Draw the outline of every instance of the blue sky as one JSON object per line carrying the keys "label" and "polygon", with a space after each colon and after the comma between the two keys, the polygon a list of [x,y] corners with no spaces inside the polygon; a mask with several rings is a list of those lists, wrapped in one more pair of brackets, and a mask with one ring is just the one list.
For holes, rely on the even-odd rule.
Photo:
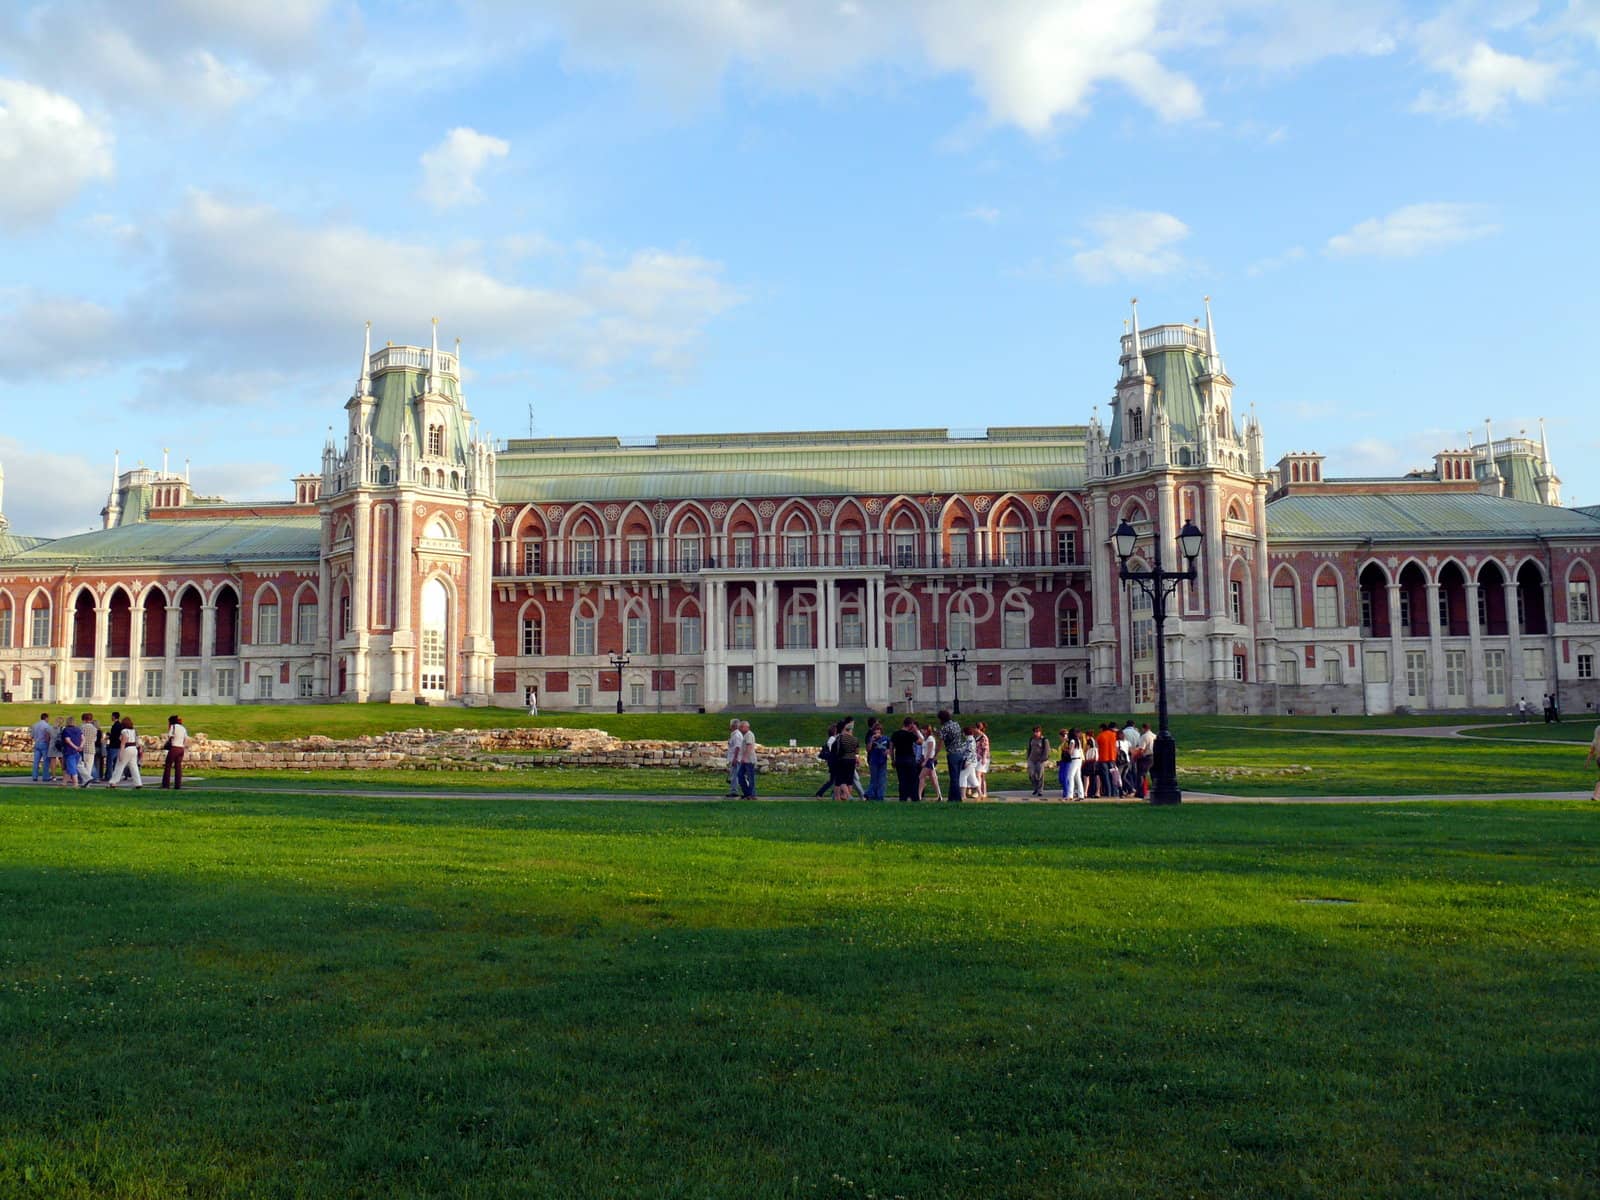
{"label": "blue sky", "polygon": [[469,0],[456,4],[330,0],[13,0],[0,16],[0,356],[14,416],[0,444],[12,528],[49,535],[94,524],[117,448],[124,463],[192,460],[196,487],[238,498],[287,497],[290,475],[312,469],[357,375],[363,321],[379,343],[462,337],[470,406],[492,436],[550,435],[1081,422],[1110,396],[1129,296],[1146,324],[1193,319],[1208,293],[1239,400],[1256,404],[1269,450],[1320,449],[1336,474],[1383,473],[1421,465],[1492,418],[1497,437],[1547,421],[1566,502],[1600,503],[1600,441],[1587,374],[1600,266],[1594,222],[1600,2],[1444,4],[1017,0]]}

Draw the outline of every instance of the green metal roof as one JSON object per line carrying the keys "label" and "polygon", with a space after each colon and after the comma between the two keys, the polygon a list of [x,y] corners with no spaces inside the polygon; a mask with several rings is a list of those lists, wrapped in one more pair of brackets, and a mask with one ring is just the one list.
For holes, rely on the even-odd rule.
{"label": "green metal roof", "polygon": [[40,542],[6,559],[7,567],[52,567],[98,563],[170,565],[187,564],[216,564],[244,561],[317,561],[320,549],[320,519],[315,516],[298,517],[147,521]]}
{"label": "green metal roof", "polygon": [[[1198,440],[1201,426],[1201,394],[1196,380],[1208,372],[1204,354],[1191,347],[1164,347],[1145,351],[1143,355],[1147,373],[1154,377],[1160,399],[1165,408],[1173,444]],[[1121,446],[1124,438],[1123,417],[1120,405],[1114,405],[1108,444],[1114,449]]]}
{"label": "green metal roof", "polygon": [[784,435],[703,435],[690,446],[666,438],[649,447],[600,446],[590,438],[566,446],[552,442],[514,442],[496,460],[498,492],[501,502],[762,497],[801,495],[886,495],[943,492],[1055,491],[1082,487],[1085,477],[1082,427],[1049,427],[1034,431],[1031,440],[1019,430],[992,431],[988,438],[932,440],[918,435],[907,439],[877,433],[805,446]]}
{"label": "green metal roof", "polygon": [[0,559],[10,558],[22,552],[50,541],[48,539],[16,534],[0,525]]}
{"label": "green metal roof", "polygon": [[1562,536],[1595,536],[1600,533],[1600,522],[1575,510],[1474,493],[1413,494],[1291,494],[1268,503],[1267,511],[1269,539],[1274,542],[1377,540],[1412,540],[1491,539],[1495,537]]}
{"label": "green metal roof", "polygon": [[[426,443],[418,416],[415,401],[427,392],[428,371],[412,369],[390,369],[381,372],[371,380],[374,403],[371,429],[376,457],[393,459],[397,457],[402,431],[409,430],[412,439],[413,455],[426,453]],[[450,406],[445,425],[445,457],[456,462],[466,462],[469,437],[458,403]],[[449,375],[440,374],[440,393],[460,402],[457,381]]]}
{"label": "green metal roof", "polygon": [[1574,508],[1573,511],[1594,519],[1600,522],[1600,505],[1585,506]]}

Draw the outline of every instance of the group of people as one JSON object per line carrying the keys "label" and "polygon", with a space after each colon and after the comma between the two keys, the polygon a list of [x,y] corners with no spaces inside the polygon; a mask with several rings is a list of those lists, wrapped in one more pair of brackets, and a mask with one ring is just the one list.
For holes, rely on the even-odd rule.
{"label": "group of people", "polygon": [[[1057,754],[1057,769],[1062,800],[1144,797],[1148,794],[1148,780],[1153,761],[1156,736],[1147,722],[1137,727],[1130,718],[1120,730],[1114,722],[1105,722],[1097,730],[1070,728],[1061,730]],[[1041,790],[1037,782],[1033,794],[1040,797]],[[1042,730],[1036,726],[1035,737],[1042,736]]]}
{"label": "group of people", "polygon": [[[102,731],[89,711],[76,720],[68,714],[52,722],[47,711],[41,713],[40,718],[31,728],[34,749],[31,781],[49,783],[56,782],[56,767],[60,769],[59,783],[64,786],[86,787],[99,782],[109,787],[121,786],[123,780],[132,780],[127,786],[143,788],[140,771],[141,747],[133,718],[113,711],[110,725]],[[181,788],[188,732],[177,713],[168,719],[161,788]]]}

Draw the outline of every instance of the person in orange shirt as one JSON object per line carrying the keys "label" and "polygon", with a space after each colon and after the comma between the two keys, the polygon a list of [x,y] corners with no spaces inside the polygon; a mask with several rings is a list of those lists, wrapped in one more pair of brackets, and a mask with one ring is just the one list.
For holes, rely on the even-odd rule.
{"label": "person in orange shirt", "polygon": [[1100,783],[1100,794],[1104,797],[1111,797],[1116,794],[1112,787],[1110,767],[1117,762],[1117,744],[1118,736],[1113,725],[1107,723],[1102,726],[1095,736],[1098,754],[1097,772]]}

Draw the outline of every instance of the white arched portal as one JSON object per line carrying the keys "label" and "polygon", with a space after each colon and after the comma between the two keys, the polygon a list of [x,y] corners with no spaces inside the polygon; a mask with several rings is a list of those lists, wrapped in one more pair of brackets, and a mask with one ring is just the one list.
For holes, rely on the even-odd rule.
{"label": "white arched portal", "polygon": [[448,689],[448,660],[446,651],[450,610],[450,595],[443,582],[437,578],[431,578],[423,585],[421,595],[420,647],[420,691],[442,696]]}

